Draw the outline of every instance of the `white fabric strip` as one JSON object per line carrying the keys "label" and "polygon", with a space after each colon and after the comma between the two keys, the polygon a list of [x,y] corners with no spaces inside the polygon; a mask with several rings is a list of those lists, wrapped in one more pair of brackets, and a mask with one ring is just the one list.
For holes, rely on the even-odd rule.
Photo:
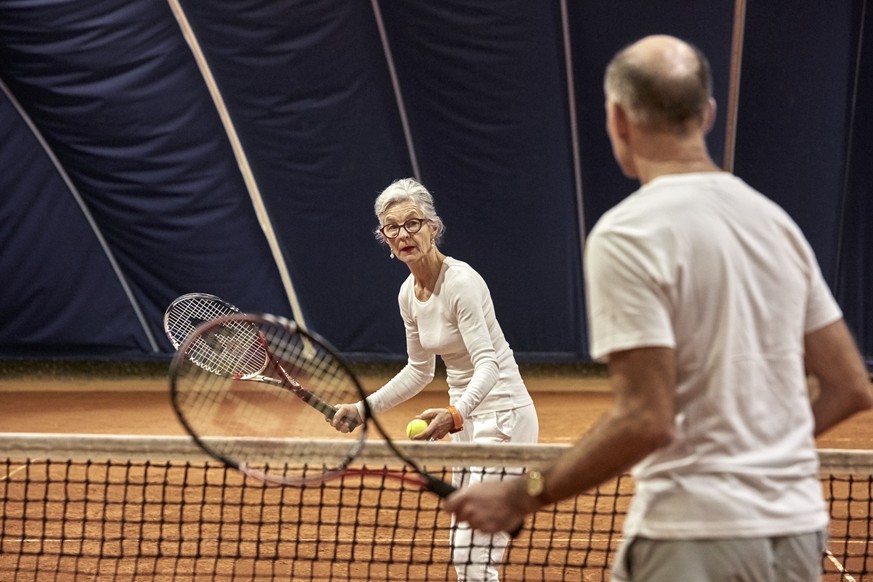
{"label": "white fabric strip", "polygon": [[382,43],[383,49],[391,80],[407,147],[413,174],[416,180],[421,180],[417,157],[413,140],[400,85],[382,16],[379,0],[371,0],[374,14]]}
{"label": "white fabric strip", "polygon": [[561,8],[562,31],[564,51],[565,67],[567,82],[567,94],[572,154],[575,193],[577,204],[577,218],[580,236],[580,262],[584,252],[584,243],[587,237],[583,199],[580,152],[577,119],[575,90],[573,70],[572,47],[569,25],[568,9],[566,0],[561,0],[560,4]]}
{"label": "white fabric strip", "polygon": [[81,194],[40,132],[3,81],[0,78],[0,87],[30,130],[55,168],[76,202],[89,225],[108,260],[136,316],[153,352],[159,352],[159,347],[146,321],[139,303],[133,293],[124,274],[113,253],[87,206]]}
{"label": "white fabric strip", "polygon": [[167,0],[202,75],[224,127],[258,219],[267,241],[280,275],[283,286],[292,309],[294,319],[301,328],[308,329],[284,258],[259,189],[225,103],[204,54],[183,10],[178,0]]}

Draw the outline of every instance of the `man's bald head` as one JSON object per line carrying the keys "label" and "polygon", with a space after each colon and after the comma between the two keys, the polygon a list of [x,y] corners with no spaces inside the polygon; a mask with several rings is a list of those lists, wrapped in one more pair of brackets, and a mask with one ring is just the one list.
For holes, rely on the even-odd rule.
{"label": "man's bald head", "polygon": [[647,37],[625,48],[615,55],[606,70],[604,86],[607,99],[615,101],[623,107],[633,122],[648,130],[665,131],[681,134],[686,132],[691,122],[705,123],[711,95],[711,74],[707,59],[695,46],[671,36],[657,35]]}

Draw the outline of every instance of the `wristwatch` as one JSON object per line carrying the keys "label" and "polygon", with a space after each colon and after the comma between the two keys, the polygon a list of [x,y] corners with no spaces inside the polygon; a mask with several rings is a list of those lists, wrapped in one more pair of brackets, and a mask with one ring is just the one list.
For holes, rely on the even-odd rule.
{"label": "wristwatch", "polygon": [[526,473],[526,491],[529,496],[534,497],[539,497],[544,492],[545,486],[545,479],[543,474],[538,470],[532,470]]}

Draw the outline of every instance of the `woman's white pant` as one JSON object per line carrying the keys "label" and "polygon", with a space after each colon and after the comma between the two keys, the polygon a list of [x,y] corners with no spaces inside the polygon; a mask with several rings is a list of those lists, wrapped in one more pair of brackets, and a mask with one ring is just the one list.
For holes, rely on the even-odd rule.
{"label": "woman's white pant", "polygon": [[[464,522],[456,523],[453,516],[451,532],[453,559],[459,582],[495,582],[499,580],[497,567],[502,561],[505,549],[511,539],[508,533],[487,534],[473,530]],[[465,425],[463,430],[451,436],[454,442],[495,443],[529,444],[538,442],[538,422],[534,405],[529,405],[520,408],[473,416]],[[454,467],[453,472],[453,485],[458,488],[482,481],[501,480],[505,475],[518,474],[522,471],[516,468],[482,467]]]}

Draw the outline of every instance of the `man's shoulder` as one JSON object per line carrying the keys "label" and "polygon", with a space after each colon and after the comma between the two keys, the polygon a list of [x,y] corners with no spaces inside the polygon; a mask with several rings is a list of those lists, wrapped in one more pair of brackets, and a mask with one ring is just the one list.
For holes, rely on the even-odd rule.
{"label": "man's shoulder", "polygon": [[[639,224],[643,220],[652,216],[651,212],[653,208],[652,200],[647,199],[643,188],[633,192],[606,211],[596,222],[588,236],[593,236],[604,233],[629,223]],[[657,205],[653,205],[656,210]]]}
{"label": "man's shoulder", "polygon": [[728,193],[735,202],[761,208],[763,212],[778,211],[778,205],[733,174],[726,172],[663,175],[657,178],[633,192],[603,214],[592,231],[606,231],[628,225],[633,225],[636,230],[646,225],[659,226],[668,226],[677,222],[677,218],[686,213],[691,214],[695,213],[699,207],[710,205],[712,201],[705,193],[720,197]]}

